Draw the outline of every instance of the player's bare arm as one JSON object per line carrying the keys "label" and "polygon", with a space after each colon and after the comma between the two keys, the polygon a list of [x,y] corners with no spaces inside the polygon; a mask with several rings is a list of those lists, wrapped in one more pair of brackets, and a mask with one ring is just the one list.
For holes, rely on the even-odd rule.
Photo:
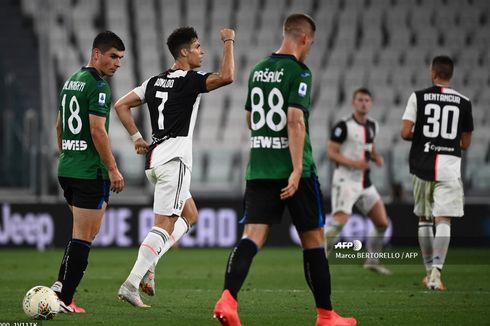
{"label": "player's bare arm", "polygon": [[402,120],[402,124],[400,134],[402,139],[409,141],[411,141],[413,138],[413,128],[414,124],[412,121],[408,120]]}
{"label": "player's bare arm", "polygon": [[251,113],[250,111],[246,111],[246,121],[248,129],[251,130]]}
{"label": "player's bare arm", "polygon": [[287,122],[288,133],[289,149],[293,166],[293,170],[289,177],[287,186],[281,190],[280,198],[283,200],[291,197],[296,193],[303,170],[303,154],[306,131],[304,119],[304,114],[301,109],[293,107],[288,107]]}
{"label": "player's bare arm", "polygon": [[384,164],[384,159],[382,155],[377,151],[377,148],[374,143],[372,146],[372,158],[378,167],[382,167]]}
{"label": "player's bare arm", "polygon": [[131,113],[131,108],[137,107],[143,104],[143,103],[139,97],[135,92],[131,91],[116,102],[115,107],[118,116],[120,120],[128,132],[131,136],[135,135],[135,139],[133,139],[136,152],[138,154],[144,155],[148,150],[149,146],[147,142],[142,138],[137,128],[133,117]]}
{"label": "player's bare arm", "polygon": [[334,141],[329,141],[327,148],[327,154],[329,159],[334,162],[338,164],[342,165],[356,169],[365,170],[369,168],[369,163],[364,160],[352,160],[345,156],[341,154],[341,151],[340,151],[342,144]]}
{"label": "player's bare arm", "polygon": [[462,150],[466,150],[470,147],[472,138],[472,133],[470,132],[462,132],[461,137],[461,148]]}
{"label": "player's bare arm", "polygon": [[235,31],[232,29],[222,29],[221,32],[221,39],[223,42],[224,51],[223,49],[223,58],[221,66],[219,72],[209,75],[206,81],[206,89],[210,91],[232,83],[234,79],[234,73],[235,69],[234,64],[234,49]]}
{"label": "player's bare arm", "polygon": [[60,113],[58,112],[56,124],[57,138],[57,143],[60,154],[62,150],[62,124],[60,116]]}
{"label": "player's bare arm", "polygon": [[92,114],[89,115],[90,127],[90,131],[93,141],[98,153],[108,169],[109,177],[111,184],[111,191],[118,193],[122,191],[124,187],[124,180],[122,175],[119,171],[114,157],[112,151],[108,135],[106,131],[105,126],[106,118]]}

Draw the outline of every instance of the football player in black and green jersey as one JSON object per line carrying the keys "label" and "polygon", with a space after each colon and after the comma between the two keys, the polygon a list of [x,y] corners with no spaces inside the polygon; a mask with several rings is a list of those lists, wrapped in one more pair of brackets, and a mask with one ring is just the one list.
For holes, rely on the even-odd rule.
{"label": "football player in black and green jersey", "polygon": [[323,202],[317,177],[308,130],[308,120],[311,103],[312,74],[308,67],[303,63],[313,43],[316,26],[312,18],[303,14],[294,14],[287,17],[283,26],[283,41],[278,51],[258,62],[252,70],[249,77],[247,101],[245,106],[248,126],[251,131],[250,156],[246,174],[245,212],[242,221],[245,225],[243,236],[230,254],[225,274],[224,290],[214,309],[214,317],[220,321],[222,325],[241,325],[237,311],[237,296],[250,268],[253,258],[265,242],[271,225],[280,223],[285,208],[287,207],[300,238],[303,249],[304,267],[305,277],[314,297],[317,309],[317,318],[316,325],[356,325],[355,318],[343,318],[333,311],[330,299],[331,288],[329,266],[324,253],[323,228],[324,223]]}
{"label": "football player in black and green jersey", "polygon": [[124,186],[124,179],[118,169],[112,152],[108,134],[111,99],[111,90],[104,76],[113,76],[120,66],[125,50],[122,40],[113,32],[108,31],[98,34],[94,40],[89,63],[71,76],[65,83],[60,93],[60,104],[57,119],[57,135],[60,154],[58,164],[58,178],[66,200],[73,214],[73,224],[72,239],[68,241],[61,264],[57,281],[53,284],[52,289],[58,294],[63,312],[81,313],[86,311],[74,304],[73,295],[85,272],[92,242],[99,230],[109,197],[109,191],[120,192]]}

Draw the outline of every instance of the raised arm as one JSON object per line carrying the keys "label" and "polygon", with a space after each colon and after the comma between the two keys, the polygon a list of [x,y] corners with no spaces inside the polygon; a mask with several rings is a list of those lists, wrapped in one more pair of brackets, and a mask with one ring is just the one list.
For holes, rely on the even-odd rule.
{"label": "raised arm", "polygon": [[224,51],[223,49],[223,57],[221,66],[219,72],[209,75],[206,81],[206,89],[210,91],[232,83],[234,79],[234,73],[235,69],[234,64],[234,53],[235,33],[233,29],[222,29],[221,32],[221,39],[223,42]]}

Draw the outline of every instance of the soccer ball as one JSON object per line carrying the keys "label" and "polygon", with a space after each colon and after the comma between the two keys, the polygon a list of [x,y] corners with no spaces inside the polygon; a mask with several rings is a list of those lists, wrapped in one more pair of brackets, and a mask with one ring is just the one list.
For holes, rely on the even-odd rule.
{"label": "soccer ball", "polygon": [[60,309],[59,299],[54,291],[48,287],[44,286],[35,286],[27,292],[23,300],[23,309],[26,315],[32,318],[37,319],[53,319]]}

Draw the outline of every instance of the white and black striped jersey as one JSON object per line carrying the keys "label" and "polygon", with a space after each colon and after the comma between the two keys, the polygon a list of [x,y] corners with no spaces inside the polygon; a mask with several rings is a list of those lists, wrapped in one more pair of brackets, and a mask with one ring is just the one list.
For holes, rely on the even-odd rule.
{"label": "white and black striped jersey", "polygon": [[206,92],[206,80],[210,73],[198,72],[191,70],[187,71],[181,70],[167,70],[159,75],[151,77],[140,86],[133,90],[139,97],[143,103],[147,103],[150,115],[152,128],[152,143],[147,154],[146,169],[163,164],[175,158],[180,158],[188,168],[192,170],[192,138],[200,101],[200,94]]}
{"label": "white and black striped jersey", "polygon": [[[365,124],[358,122],[353,115],[344,118],[335,125],[332,130],[330,140],[334,142],[342,144],[340,150],[342,155],[352,160],[363,160],[370,161],[372,156],[372,152],[374,141],[379,129],[377,121],[368,117]],[[337,164],[334,173],[339,180],[344,179],[349,182],[360,183],[364,189],[371,186],[371,182],[368,169],[364,171],[343,165]]]}
{"label": "white and black striped jersey", "polygon": [[451,88],[436,86],[432,87],[414,92],[409,98],[405,112],[402,119],[414,122],[413,137],[409,158],[410,172],[422,179],[432,181],[445,181],[459,179],[461,175],[461,132],[473,132],[472,106],[469,99]]}

